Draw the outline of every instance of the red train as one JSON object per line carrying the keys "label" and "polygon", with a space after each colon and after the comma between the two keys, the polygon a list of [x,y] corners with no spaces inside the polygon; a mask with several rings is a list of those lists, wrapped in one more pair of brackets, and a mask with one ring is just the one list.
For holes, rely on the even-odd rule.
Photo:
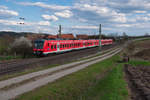
{"label": "red train", "polygon": [[[42,39],[34,41],[34,50],[33,48],[34,54],[39,55],[46,55],[52,53],[57,53],[62,52],[69,51],[77,49],[80,49],[94,47],[99,46],[99,40],[47,40]],[[113,40],[111,39],[104,39],[106,40],[101,40],[101,45],[109,45],[113,43]]]}

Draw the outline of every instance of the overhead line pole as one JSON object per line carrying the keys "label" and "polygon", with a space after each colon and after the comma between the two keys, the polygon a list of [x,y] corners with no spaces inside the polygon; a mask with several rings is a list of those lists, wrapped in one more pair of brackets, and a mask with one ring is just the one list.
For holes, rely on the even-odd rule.
{"label": "overhead line pole", "polygon": [[59,25],[59,38],[61,38],[61,25]]}
{"label": "overhead line pole", "polygon": [[101,50],[101,23],[99,26],[99,50]]}

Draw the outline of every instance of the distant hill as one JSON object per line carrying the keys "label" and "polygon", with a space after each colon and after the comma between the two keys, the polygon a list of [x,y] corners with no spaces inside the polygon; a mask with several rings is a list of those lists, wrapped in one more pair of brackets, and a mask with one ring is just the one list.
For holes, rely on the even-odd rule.
{"label": "distant hill", "polygon": [[[8,31],[10,32],[4,31],[0,31],[0,37],[6,36],[7,34],[7,36],[16,37],[24,36],[36,34],[40,34],[39,33],[25,32],[14,32]],[[40,35],[49,35],[44,33],[45,34],[43,34],[43,33]]]}

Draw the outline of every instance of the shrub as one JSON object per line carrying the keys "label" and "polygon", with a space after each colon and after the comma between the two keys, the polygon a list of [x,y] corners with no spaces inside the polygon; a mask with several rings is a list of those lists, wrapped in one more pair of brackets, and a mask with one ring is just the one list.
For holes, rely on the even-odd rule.
{"label": "shrub", "polygon": [[20,37],[20,38],[15,40],[13,44],[11,46],[11,52],[15,54],[16,55],[20,55],[24,58],[26,58],[28,56],[32,55],[32,45],[31,41],[24,37]]}
{"label": "shrub", "polygon": [[7,35],[3,35],[5,36],[0,37],[0,55],[8,55],[9,50],[8,52],[8,50],[10,45],[14,40],[14,38]]}

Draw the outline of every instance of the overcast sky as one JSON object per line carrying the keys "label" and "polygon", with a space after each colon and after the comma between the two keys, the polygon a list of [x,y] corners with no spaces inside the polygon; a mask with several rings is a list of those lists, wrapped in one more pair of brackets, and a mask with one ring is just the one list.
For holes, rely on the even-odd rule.
{"label": "overcast sky", "polygon": [[[116,33],[121,34],[125,32],[129,35],[143,35],[150,32],[150,0],[0,0],[0,31],[14,31],[37,32],[42,32],[52,34],[57,34],[58,32],[58,25],[62,25],[63,29],[63,33],[87,34],[98,34],[98,27],[101,22],[102,26],[102,33],[108,34],[112,33]],[[22,17],[26,19],[25,20],[21,20],[18,18]],[[25,23],[23,24],[18,24],[20,23]]]}

